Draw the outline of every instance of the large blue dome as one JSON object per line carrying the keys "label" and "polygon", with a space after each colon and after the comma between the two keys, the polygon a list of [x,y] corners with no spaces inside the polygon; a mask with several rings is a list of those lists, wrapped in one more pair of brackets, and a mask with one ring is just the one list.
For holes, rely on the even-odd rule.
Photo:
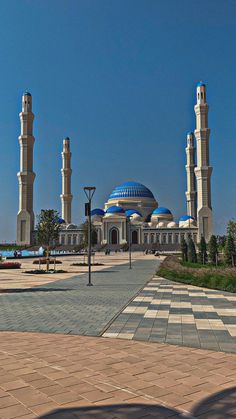
{"label": "large blue dome", "polygon": [[121,185],[116,187],[113,191],[109,197],[109,199],[124,198],[149,198],[154,199],[154,197],[151,191],[146,187],[140,183],[136,182],[126,182]]}

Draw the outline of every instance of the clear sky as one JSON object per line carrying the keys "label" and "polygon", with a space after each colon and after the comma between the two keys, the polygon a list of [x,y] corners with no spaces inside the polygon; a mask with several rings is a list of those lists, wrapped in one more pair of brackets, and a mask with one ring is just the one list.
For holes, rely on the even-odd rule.
{"label": "clear sky", "polygon": [[186,133],[195,127],[194,110],[196,82],[203,80],[207,85],[207,100],[210,106],[209,125],[211,129],[210,144],[210,157],[213,168],[212,183],[212,198],[216,233],[223,233],[227,220],[236,216],[236,81],[236,0],[26,0],[1,0],[0,5],[0,75],[1,94],[0,107],[0,139],[1,143],[0,164],[1,193],[0,208],[0,241],[16,240],[16,216],[18,209],[18,183],[16,174],[19,169],[19,151],[18,136],[20,132],[19,114],[21,106],[21,94],[28,89],[33,97],[35,147],[34,152],[34,169],[36,173],[34,207],[36,215],[42,207],[60,209],[61,173],[60,175],[62,140],[68,135],[71,139],[72,159],[73,221],[78,224],[83,217],[85,197],[83,190],[84,185],[95,185],[97,189],[94,198],[94,206],[102,207],[114,187],[125,181],[134,180],[142,183],[151,189],[160,205],[171,209],[175,217],[186,213],[185,192],[186,187],[185,164]]}

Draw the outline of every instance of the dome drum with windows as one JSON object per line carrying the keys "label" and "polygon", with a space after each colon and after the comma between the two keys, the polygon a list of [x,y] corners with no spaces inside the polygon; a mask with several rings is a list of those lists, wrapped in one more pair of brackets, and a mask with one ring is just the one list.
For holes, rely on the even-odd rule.
{"label": "dome drum with windows", "polygon": [[141,216],[145,219],[154,209],[158,207],[158,204],[153,194],[147,187],[142,184],[137,182],[130,181],[122,184],[118,186],[114,189],[110,195],[108,200],[105,205],[106,212],[110,207],[117,206],[121,207],[126,211],[131,209]]}

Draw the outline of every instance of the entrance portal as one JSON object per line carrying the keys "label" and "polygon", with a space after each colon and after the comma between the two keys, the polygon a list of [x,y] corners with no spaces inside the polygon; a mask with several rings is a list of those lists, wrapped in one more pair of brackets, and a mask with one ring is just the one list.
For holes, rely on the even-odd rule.
{"label": "entrance portal", "polygon": [[118,236],[118,230],[115,228],[114,228],[110,231],[110,235],[111,241],[110,239],[111,244],[118,244],[118,240],[119,242],[118,238],[119,234]]}
{"label": "entrance portal", "polygon": [[138,233],[136,230],[132,232],[132,244],[138,244]]}

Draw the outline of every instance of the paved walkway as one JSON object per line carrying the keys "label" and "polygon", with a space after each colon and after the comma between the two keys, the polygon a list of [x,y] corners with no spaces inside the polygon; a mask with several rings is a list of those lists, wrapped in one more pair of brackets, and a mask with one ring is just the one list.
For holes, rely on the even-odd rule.
{"label": "paved walkway", "polygon": [[74,418],[87,419],[153,419],[185,417],[194,417],[209,419],[236,418],[236,355],[210,351],[144,342],[66,335],[26,333],[2,332],[0,342],[0,419],[24,419],[41,418],[70,419]]}
{"label": "paved walkway", "polygon": [[224,351],[232,352],[236,353],[236,294],[191,286],[166,280],[159,277],[154,277],[139,294],[122,312],[105,332],[104,336],[108,337],[132,339],[173,344]]}
{"label": "paved walkway", "polygon": [[[62,255],[58,256],[56,260],[61,263],[56,264],[58,269],[62,269],[67,272],[52,274],[47,273],[38,275],[34,274],[27,274],[26,271],[34,270],[39,268],[39,265],[34,263],[37,259],[33,258],[28,258],[16,259],[17,263],[19,261],[22,268],[15,270],[0,269],[0,295],[4,291],[19,289],[26,289],[41,285],[43,286],[47,283],[54,282],[63,279],[67,279],[73,276],[79,276],[87,273],[89,267],[85,266],[78,266],[73,265],[85,262],[87,259],[85,255],[74,254],[65,256]],[[113,253],[109,255],[105,255],[103,252],[95,253],[95,257],[92,257],[92,262],[101,264],[92,266],[92,271],[95,272],[103,270],[107,268],[115,267],[129,262],[129,256],[128,252],[123,252]],[[143,259],[148,260],[154,260],[154,255],[143,255],[143,252],[136,252],[132,254],[132,261]],[[52,263],[51,267],[54,267]]]}
{"label": "paved walkway", "polygon": [[103,330],[111,320],[145,284],[148,279],[154,274],[158,263],[157,259],[147,259],[143,258],[134,262],[130,271],[127,264],[113,266],[93,273],[92,280],[95,286],[91,287],[87,287],[87,274],[72,276],[72,277],[24,289],[19,287],[13,290],[9,288],[9,294],[0,294],[0,330],[47,332],[66,333],[95,336],[101,334]]}

